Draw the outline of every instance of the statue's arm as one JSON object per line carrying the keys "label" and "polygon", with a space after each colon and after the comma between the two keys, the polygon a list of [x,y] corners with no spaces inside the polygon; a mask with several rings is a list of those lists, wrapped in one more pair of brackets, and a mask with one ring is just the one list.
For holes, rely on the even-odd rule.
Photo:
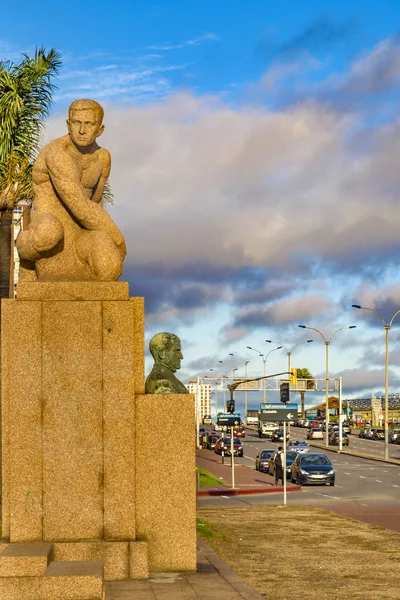
{"label": "statue's arm", "polygon": [[109,234],[117,245],[120,246],[124,244],[124,239],[121,233],[114,223],[111,218],[101,205],[97,204],[87,197],[81,184],[79,168],[68,152],[60,149],[54,149],[46,153],[45,160],[51,181],[54,187],[61,199],[84,228],[88,230],[102,231]]}
{"label": "statue's arm", "polygon": [[105,184],[109,177],[111,169],[111,157],[109,152],[105,149],[101,149],[102,171],[98,182],[96,186],[96,190],[91,199],[92,202],[99,203],[102,198]]}

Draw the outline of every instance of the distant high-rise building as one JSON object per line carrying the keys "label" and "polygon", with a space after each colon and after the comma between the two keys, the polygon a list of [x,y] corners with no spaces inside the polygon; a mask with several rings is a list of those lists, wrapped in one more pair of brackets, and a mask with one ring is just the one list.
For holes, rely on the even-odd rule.
{"label": "distant high-rise building", "polygon": [[[194,394],[197,400],[197,404],[196,404],[199,417],[200,421],[206,416],[211,416],[211,385],[207,384],[197,384],[197,381],[190,381],[186,386],[188,389],[189,393]],[[198,391],[199,393],[199,399],[198,396]]]}

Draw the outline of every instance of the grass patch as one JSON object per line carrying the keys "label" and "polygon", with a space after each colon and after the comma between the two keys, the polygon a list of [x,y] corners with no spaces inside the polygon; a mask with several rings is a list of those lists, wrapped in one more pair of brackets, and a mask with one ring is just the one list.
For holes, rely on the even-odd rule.
{"label": "grass patch", "polygon": [[308,600],[331,600],[335,598],[350,598],[354,600],[397,600],[400,586],[400,571],[397,567],[400,556],[400,534],[395,532],[371,526],[318,508],[289,506],[252,506],[246,507],[219,508],[203,507],[198,509],[198,516],[201,524],[198,531],[221,557],[242,577],[264,597],[276,600],[297,600],[302,597]]}
{"label": "grass patch", "polygon": [[226,484],[225,482],[206,470],[196,466],[196,471],[199,475],[199,483],[200,487],[213,487]]}

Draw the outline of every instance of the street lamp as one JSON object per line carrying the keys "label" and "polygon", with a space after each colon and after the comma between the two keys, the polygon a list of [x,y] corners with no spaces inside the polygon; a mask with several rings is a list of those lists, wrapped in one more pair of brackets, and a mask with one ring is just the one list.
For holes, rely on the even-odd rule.
{"label": "street lamp", "polygon": [[[265,378],[266,376],[266,366],[268,355],[274,351],[278,350],[282,348],[282,346],[280,346],[272,350],[265,355],[258,350],[252,347],[248,346],[246,347],[249,349],[258,352],[259,356],[263,359],[264,369],[263,374]],[[264,403],[266,403],[266,379],[264,379]]]}
{"label": "street lamp", "polygon": [[359,309],[366,310],[373,312],[380,318],[385,330],[386,351],[385,356],[385,428],[384,426],[385,434],[385,460],[388,460],[389,456],[389,437],[388,430],[389,410],[388,408],[389,404],[388,397],[389,375],[388,370],[389,372],[388,354],[389,356],[389,331],[392,325],[395,318],[400,312],[400,309],[394,314],[389,323],[385,323],[384,319],[380,313],[374,309],[360,306],[360,305],[353,304],[352,307]]}
{"label": "street lamp", "polygon": [[[342,330],[349,329],[353,329],[357,326],[352,326],[344,327],[340,328],[333,332],[328,341],[325,337],[319,330],[314,328],[303,325],[298,325],[298,327],[315,331],[321,336],[324,342],[326,349],[326,396],[325,419],[325,434],[326,447],[330,446],[329,445],[329,388],[328,357],[328,350],[330,343],[332,339],[335,334]],[[339,423],[340,429],[341,432],[341,423]],[[341,419],[341,415],[339,415],[339,419]]]}
{"label": "street lamp", "polygon": [[[225,381],[227,378],[228,373],[227,373],[221,377],[223,388],[223,394],[224,410],[224,414],[226,411],[226,392]],[[232,353],[228,353],[228,356],[234,356],[234,354]],[[217,361],[222,364],[224,364],[224,361],[222,360]]]}
{"label": "street lamp", "polygon": [[[301,341],[297,343],[289,350],[287,348],[284,344],[281,344],[281,346],[279,346],[284,348],[287,354],[288,360],[288,371],[290,374],[291,370],[291,355],[293,351],[298,345],[307,343],[311,343],[315,340],[309,339],[311,340]],[[269,340],[265,340],[265,342],[272,343],[280,343],[273,341]]]}
{"label": "street lamp", "polygon": [[[246,422],[247,414],[248,396],[248,392],[246,387],[244,394],[244,416],[243,421]],[[245,375],[245,379],[247,379],[248,375],[248,365],[250,361],[248,360],[244,362]]]}

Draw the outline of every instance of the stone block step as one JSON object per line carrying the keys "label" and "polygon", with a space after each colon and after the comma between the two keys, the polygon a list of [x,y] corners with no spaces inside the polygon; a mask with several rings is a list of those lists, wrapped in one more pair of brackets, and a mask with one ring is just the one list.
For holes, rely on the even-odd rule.
{"label": "stone block step", "polygon": [[103,562],[98,561],[52,561],[43,576],[39,577],[0,577],[0,598],[10,600],[104,600]]}
{"label": "stone block step", "polygon": [[50,543],[39,543],[13,543],[6,546],[4,550],[0,553],[0,577],[28,577],[43,576],[52,560],[53,560],[53,545]]}

